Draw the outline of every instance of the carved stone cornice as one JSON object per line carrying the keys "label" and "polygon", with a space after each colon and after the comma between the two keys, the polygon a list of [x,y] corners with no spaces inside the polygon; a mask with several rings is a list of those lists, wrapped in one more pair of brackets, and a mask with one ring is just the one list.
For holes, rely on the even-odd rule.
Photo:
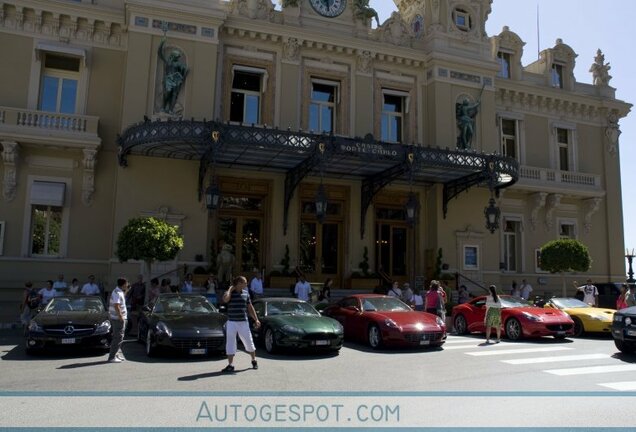
{"label": "carved stone cornice", "polygon": [[3,198],[9,202],[15,199],[17,186],[17,164],[19,148],[19,143],[12,141],[2,141],[2,160],[4,165],[3,188]]}
{"label": "carved stone cornice", "polygon": [[536,230],[538,218],[538,212],[545,206],[548,193],[544,192],[538,192],[531,195],[530,198],[531,211],[530,214],[530,223],[532,231]]}
{"label": "carved stone cornice", "polygon": [[589,233],[592,227],[592,223],[591,219],[593,214],[598,211],[601,202],[603,198],[598,197],[585,200],[583,202],[585,206],[584,225],[584,232]]}
{"label": "carved stone cornice", "polygon": [[110,48],[121,49],[125,48],[127,43],[124,15],[114,11],[109,13],[102,11],[96,13],[93,9],[76,4],[72,6],[59,3],[36,1],[30,1],[20,5],[9,2],[0,3],[0,29],[11,32],[30,34],[34,37],[53,38],[67,43],[78,42],[106,46]]}
{"label": "carved stone cornice", "polygon": [[554,224],[553,218],[554,212],[559,206],[561,202],[563,195],[561,194],[549,194],[546,200],[546,204],[545,221],[546,230],[551,231]]}

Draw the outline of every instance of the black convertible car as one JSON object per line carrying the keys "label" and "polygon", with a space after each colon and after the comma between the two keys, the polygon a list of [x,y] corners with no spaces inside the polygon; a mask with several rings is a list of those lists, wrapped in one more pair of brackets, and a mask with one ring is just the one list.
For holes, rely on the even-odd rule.
{"label": "black convertible car", "polygon": [[620,309],[614,313],[612,325],[612,334],[616,347],[622,352],[628,354],[636,352],[636,306]]}
{"label": "black convertible car", "polygon": [[225,336],[224,327],[228,317],[219,312],[203,295],[181,294],[161,294],[154,303],[143,308],[139,319],[138,330],[138,341],[145,344],[147,356],[154,356],[160,348],[174,349],[187,354],[196,355],[203,355],[223,352],[225,348]]}
{"label": "black convertible car", "polygon": [[42,350],[46,347],[60,346],[77,347],[87,347],[100,348],[105,350],[109,349],[111,338],[111,324],[108,318],[108,314],[100,297],[96,296],[63,296],[53,298],[42,311],[33,318],[28,327],[26,337],[26,353],[32,353]]}

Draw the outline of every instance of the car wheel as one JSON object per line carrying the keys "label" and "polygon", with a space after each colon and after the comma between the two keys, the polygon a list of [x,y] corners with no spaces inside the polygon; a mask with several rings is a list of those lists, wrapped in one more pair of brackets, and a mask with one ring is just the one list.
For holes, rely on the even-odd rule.
{"label": "car wheel", "polygon": [[634,353],[635,349],[635,347],[633,343],[631,343],[620,340],[615,339],[614,341],[616,348],[620,351],[625,354],[629,354]]}
{"label": "car wheel", "polygon": [[585,331],[582,323],[580,319],[576,317],[572,317],[573,323],[574,321],[574,325],[573,332],[574,330],[573,336],[576,337],[580,337],[584,335]]}
{"label": "car wheel", "polygon": [[521,339],[522,335],[522,328],[520,322],[515,318],[510,318],[506,323],[505,329],[506,331],[506,336],[511,340],[515,341]]}
{"label": "car wheel", "polygon": [[146,349],[146,354],[148,357],[152,357],[157,354],[156,353],[157,349],[153,344],[153,338],[151,330],[148,330],[146,334],[146,339],[145,343]]}
{"label": "car wheel", "polygon": [[378,326],[374,324],[373,324],[369,327],[368,332],[368,340],[370,347],[374,349],[378,349],[381,347],[382,343],[382,338],[380,330]]}
{"label": "car wheel", "polygon": [[463,335],[467,333],[467,324],[466,319],[462,316],[464,315],[457,315],[455,318],[454,322],[454,326],[455,332],[459,335]]}
{"label": "car wheel", "polygon": [[264,345],[267,352],[271,354],[272,353],[276,352],[277,348],[274,333],[272,329],[271,328],[267,328],[265,334],[264,341]]}

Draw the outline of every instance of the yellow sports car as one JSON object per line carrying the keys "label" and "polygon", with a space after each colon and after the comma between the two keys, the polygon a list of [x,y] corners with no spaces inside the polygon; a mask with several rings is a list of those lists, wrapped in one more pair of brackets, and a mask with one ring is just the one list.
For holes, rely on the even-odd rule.
{"label": "yellow sports car", "polygon": [[593,307],[575,298],[553,298],[546,302],[544,307],[558,309],[568,314],[574,322],[574,332],[573,336],[577,337],[582,335],[586,332],[594,332],[611,333],[611,327],[614,314],[617,310],[611,309]]}

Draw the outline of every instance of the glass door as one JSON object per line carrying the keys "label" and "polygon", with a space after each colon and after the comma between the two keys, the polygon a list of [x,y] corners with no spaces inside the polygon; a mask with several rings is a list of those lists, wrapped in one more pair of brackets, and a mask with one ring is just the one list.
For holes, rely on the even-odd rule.
{"label": "glass door", "polygon": [[300,251],[299,264],[301,269],[307,276],[310,281],[317,282],[322,282],[328,278],[339,280],[341,271],[341,255],[342,231],[340,222],[326,222],[321,225],[317,222],[311,221],[302,221],[300,231]]}
{"label": "glass door", "polygon": [[218,237],[220,240],[220,249],[226,245],[230,245],[230,251],[234,256],[233,275],[237,275],[242,274],[249,278],[249,276],[254,269],[260,269],[262,261],[261,250],[262,222],[261,218],[237,216],[230,216],[226,217],[219,217],[219,230]]}
{"label": "glass door", "polygon": [[413,239],[409,238],[409,228],[405,221],[405,210],[402,208],[377,207],[376,210],[376,228],[375,232],[376,240],[376,262],[379,269],[386,273],[393,279],[402,281],[410,275],[411,268],[413,265],[413,260],[408,259],[410,251],[413,251]]}

